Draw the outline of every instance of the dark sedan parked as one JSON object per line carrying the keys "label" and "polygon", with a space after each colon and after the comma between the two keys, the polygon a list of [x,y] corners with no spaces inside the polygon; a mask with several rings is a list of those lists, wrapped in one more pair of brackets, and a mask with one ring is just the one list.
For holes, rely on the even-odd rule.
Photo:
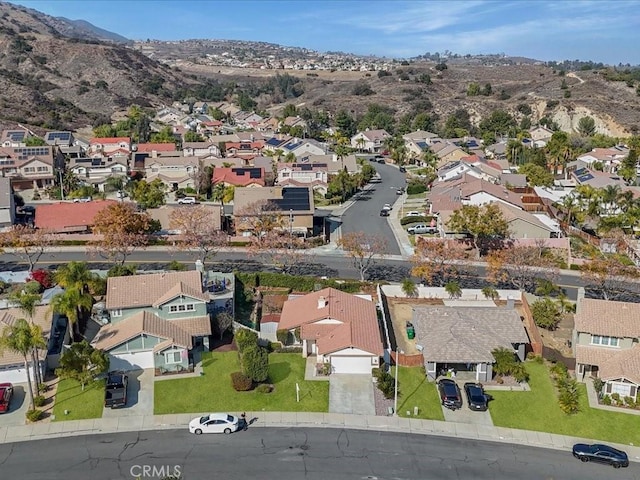
{"label": "dark sedan parked", "polygon": [[454,410],[462,408],[462,399],[461,392],[455,381],[447,378],[445,378],[438,381],[438,389],[440,394],[442,405],[449,409]]}
{"label": "dark sedan parked", "polygon": [[478,411],[486,411],[488,408],[488,401],[492,399],[492,397],[484,392],[483,387],[477,383],[473,383],[469,382],[464,384],[464,388],[467,398],[468,405],[471,410]]}
{"label": "dark sedan parked", "polygon": [[626,453],[622,451],[606,445],[600,444],[595,444],[591,445],[585,444],[575,444],[573,447],[573,456],[579,459],[583,462],[588,462],[590,461],[612,465],[615,468],[628,467],[629,463],[628,457]]}

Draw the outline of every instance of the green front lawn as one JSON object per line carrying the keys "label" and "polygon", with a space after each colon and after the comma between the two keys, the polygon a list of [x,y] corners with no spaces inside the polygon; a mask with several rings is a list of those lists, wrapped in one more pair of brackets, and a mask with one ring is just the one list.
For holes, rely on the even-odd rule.
{"label": "green front lawn", "polygon": [[[414,418],[437,420],[444,421],[444,417],[436,384],[428,381],[422,367],[399,367],[398,381],[399,385],[398,390],[398,415],[406,418],[408,410],[413,418],[414,408],[416,405],[419,410],[418,416]],[[391,374],[395,374],[395,368],[392,368]]]}
{"label": "green front lawn", "polygon": [[[102,417],[105,393],[105,385],[104,380],[97,381],[85,387],[83,392],[80,383],[74,380],[68,379],[63,379],[58,382],[53,411],[55,417],[55,421],[61,421],[100,418]],[[65,409],[70,413],[65,416]]]}
{"label": "green front lawn", "polygon": [[[231,385],[230,374],[240,370],[237,351],[220,353],[215,352],[203,355],[204,375],[200,377],[157,381],[154,386],[154,414],[189,413],[224,411],[236,412],[241,411],[297,411],[328,412],[329,382],[323,381],[304,381],[305,359],[299,354],[272,353],[269,357],[270,365],[270,381],[275,387],[274,391],[267,394],[254,391],[244,392],[236,392]],[[296,381],[300,388],[300,402],[296,403]]]}
{"label": "green front lawn", "polygon": [[526,362],[526,368],[530,375],[529,383],[531,387],[530,392],[492,391],[488,392],[495,398],[490,403],[490,412],[495,426],[546,432],[628,444],[632,443],[636,445],[640,444],[640,417],[634,415],[589,408],[585,385],[580,385],[580,412],[574,415],[568,415],[562,412],[558,405],[557,396],[546,365],[534,362]]}

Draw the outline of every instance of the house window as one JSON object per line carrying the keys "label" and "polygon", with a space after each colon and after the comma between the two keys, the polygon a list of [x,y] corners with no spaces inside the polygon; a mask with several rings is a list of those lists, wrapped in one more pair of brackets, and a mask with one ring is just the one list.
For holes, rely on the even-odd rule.
{"label": "house window", "polygon": [[605,336],[595,335],[591,335],[591,345],[596,345],[618,347],[619,343],[619,339],[616,337]]}
{"label": "house window", "polygon": [[37,171],[40,172],[46,172],[48,171],[48,167],[47,167],[41,166],[43,167],[37,167]]}
{"label": "house window", "polygon": [[170,308],[170,313],[175,313],[191,311],[195,311],[195,305],[193,304],[181,304],[179,305],[171,305]]}
{"label": "house window", "polygon": [[122,315],[122,310],[120,309],[116,309],[111,311],[111,316],[114,317],[121,317]]}
{"label": "house window", "polygon": [[31,173],[35,172],[35,167],[25,167],[24,169],[25,173]]}
{"label": "house window", "polygon": [[170,352],[165,352],[165,363],[168,364],[177,364],[182,363],[182,358],[181,351],[168,351]]}

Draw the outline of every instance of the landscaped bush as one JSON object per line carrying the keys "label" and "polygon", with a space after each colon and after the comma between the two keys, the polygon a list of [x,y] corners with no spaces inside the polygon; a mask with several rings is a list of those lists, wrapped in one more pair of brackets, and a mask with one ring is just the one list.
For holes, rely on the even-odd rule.
{"label": "landscaped bush", "polygon": [[37,407],[41,407],[45,404],[46,400],[44,396],[40,395],[34,397],[34,405]]}
{"label": "landscaped bush", "polygon": [[534,321],[537,326],[550,330],[555,330],[561,318],[559,309],[556,303],[546,296],[544,299],[537,300],[531,305],[531,309]]}
{"label": "landscaped bush", "polygon": [[280,287],[287,288],[293,291],[302,292],[310,292],[315,290],[316,285],[320,285],[322,288],[331,287],[349,293],[355,293],[360,291],[362,287],[361,283],[356,281],[338,282],[334,280],[305,276],[296,276],[279,273],[264,272],[254,273],[235,272],[238,281],[246,288],[259,287]]}
{"label": "landscaped bush", "polygon": [[433,217],[419,216],[409,216],[407,217],[403,217],[400,221],[401,225],[405,225],[415,223],[427,223],[431,222],[432,218]]}
{"label": "landscaped bush", "polygon": [[272,386],[268,384],[261,384],[256,387],[255,391],[259,393],[268,394],[272,392],[273,390]]}
{"label": "landscaped bush", "polygon": [[43,418],[43,410],[34,409],[32,410],[27,411],[26,416],[27,420],[31,422],[36,422]]}
{"label": "landscaped bush", "polygon": [[246,349],[252,346],[257,346],[258,337],[256,333],[250,330],[244,328],[240,328],[235,332],[234,339],[237,347],[241,355],[243,355]]}
{"label": "landscaped bush", "polygon": [[376,380],[380,378],[380,377],[383,372],[380,367],[376,367],[372,368],[372,375]]}
{"label": "landscaped bush", "polygon": [[556,362],[550,369],[550,373],[558,391],[558,402],[561,410],[567,414],[573,414],[579,412],[579,395],[578,382],[574,379],[570,377],[566,365],[560,362]]}
{"label": "landscaped bush", "polygon": [[29,280],[38,282],[42,287],[43,289],[47,289],[52,287],[52,282],[51,273],[47,270],[43,269],[39,269],[32,272],[29,277]]}
{"label": "landscaped bush", "polygon": [[286,329],[278,329],[276,333],[276,337],[277,339],[283,346],[288,344],[289,336],[289,331]]}
{"label": "landscaped bush", "polygon": [[498,348],[491,351],[496,361],[493,368],[493,371],[497,377],[508,376],[513,376],[516,381],[520,382],[524,382],[528,380],[529,376],[523,364],[517,361],[513,352],[511,349],[503,348]]}
{"label": "landscaped bush", "polygon": [[295,347],[291,346],[287,346],[287,347],[276,348],[273,353],[292,353],[301,354],[302,352],[302,347],[296,346]]}
{"label": "landscaped bush", "polygon": [[23,290],[25,293],[30,294],[40,294],[43,289],[42,285],[37,281],[33,280],[25,283]]}
{"label": "landscaped bush", "polygon": [[612,403],[611,397],[608,395],[604,395],[604,396],[602,399],[602,404],[605,405],[610,406]]}
{"label": "landscaped bush", "polygon": [[269,371],[269,357],[266,349],[256,344],[248,346],[244,351],[243,350],[241,363],[244,374],[255,382],[263,382],[267,380]]}
{"label": "landscaped bush", "polygon": [[412,182],[407,185],[406,193],[409,195],[417,194],[427,192],[428,188],[425,184],[416,182]]}
{"label": "landscaped bush", "polygon": [[234,372],[230,374],[231,378],[232,386],[236,391],[247,391],[251,389],[253,385],[253,381],[248,376],[241,372]]}
{"label": "landscaped bush", "polygon": [[377,387],[383,394],[387,399],[393,398],[395,394],[395,379],[392,375],[387,372],[382,372],[377,379]]}
{"label": "landscaped bush", "polygon": [[180,262],[176,260],[172,260],[167,266],[168,270],[175,271],[185,271],[187,270],[187,266],[183,263]]}

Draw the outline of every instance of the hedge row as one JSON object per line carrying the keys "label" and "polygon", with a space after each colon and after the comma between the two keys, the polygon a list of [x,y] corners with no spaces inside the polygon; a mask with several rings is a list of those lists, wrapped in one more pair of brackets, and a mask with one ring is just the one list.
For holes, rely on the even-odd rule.
{"label": "hedge row", "polygon": [[432,218],[433,217],[421,216],[409,216],[407,217],[403,217],[400,221],[401,225],[405,225],[413,223],[427,223],[431,222]]}
{"label": "hedge row", "polygon": [[362,287],[361,283],[356,281],[340,282],[328,279],[319,279],[315,277],[305,276],[295,276],[279,273],[264,272],[254,273],[235,272],[236,278],[246,287],[252,288],[260,286],[288,288],[293,291],[310,292],[315,290],[316,285],[320,285],[322,288],[331,287],[349,293],[356,293],[360,291]]}

